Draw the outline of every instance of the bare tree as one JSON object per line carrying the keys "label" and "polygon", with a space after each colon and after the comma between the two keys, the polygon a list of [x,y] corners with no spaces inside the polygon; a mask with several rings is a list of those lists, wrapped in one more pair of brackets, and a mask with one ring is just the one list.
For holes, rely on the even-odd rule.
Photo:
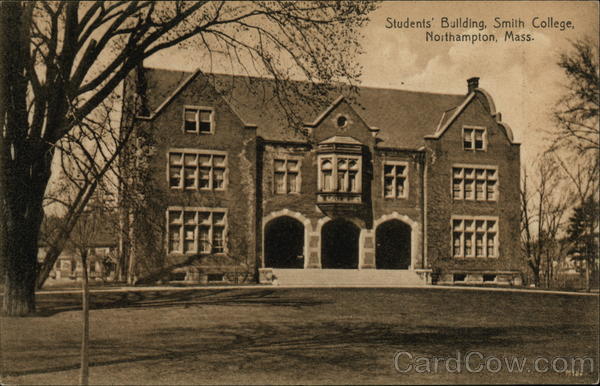
{"label": "bare tree", "polygon": [[532,272],[533,282],[538,287],[541,283],[541,278],[545,277],[545,286],[550,286],[553,275],[552,268],[564,254],[564,249],[559,239],[564,225],[564,218],[570,202],[568,195],[556,194],[563,178],[560,173],[560,167],[551,154],[546,153],[536,162],[536,180],[532,180],[525,169],[522,174],[521,191],[521,234],[523,251],[527,259],[527,263]]}
{"label": "bare tree", "polygon": [[359,29],[368,19],[368,13],[374,9],[373,3],[344,1],[228,3],[203,1],[191,2],[114,1],[104,2],[39,1],[35,2],[0,2],[0,76],[2,129],[0,133],[0,203],[4,281],[3,314],[24,315],[35,311],[36,258],[38,237],[43,215],[43,200],[52,172],[52,162],[59,142],[89,117],[143,59],[163,50],[186,42],[211,57],[227,58],[239,68],[272,76],[279,83],[277,100],[292,118],[296,117],[292,105],[286,102],[291,93],[298,93],[299,89],[281,87],[292,76],[300,75],[313,85],[315,100],[333,81],[345,81],[355,85],[361,71],[354,60],[360,49],[358,42]]}
{"label": "bare tree", "polygon": [[[549,151],[558,162],[569,185],[572,196],[570,207],[575,208],[599,202],[600,152],[600,128],[599,124],[600,102],[600,76],[598,52],[598,45],[591,38],[587,37],[572,42],[571,50],[560,55],[557,65],[563,69],[567,79],[564,96],[560,100],[555,109],[554,116],[556,128],[550,131],[552,143]],[[578,240],[570,240],[578,245]]]}
{"label": "bare tree", "polygon": [[114,212],[114,208],[107,206],[100,195],[95,195],[79,217],[77,222],[70,233],[69,239],[76,252],[81,260],[82,268],[82,331],[81,354],[81,363],[79,384],[86,385],[89,383],[89,322],[90,318],[89,311],[90,306],[89,283],[89,260],[90,254],[94,245],[94,240],[100,233],[104,232],[107,225],[106,220],[110,214]]}
{"label": "bare tree", "polygon": [[561,152],[555,149],[551,151],[553,158],[556,159],[573,193],[572,205],[583,205],[588,199],[593,198],[597,201],[599,193],[600,169],[598,154],[599,149],[593,152],[581,155],[561,155]]}
{"label": "bare tree", "polygon": [[118,121],[114,116],[121,111],[115,111],[118,104],[119,98],[115,95],[110,95],[94,113],[91,118],[76,127],[55,146],[57,150],[55,161],[57,171],[48,188],[44,197],[44,205],[53,205],[55,210],[61,213],[61,225],[51,233],[51,237],[46,236],[46,243],[49,247],[39,267],[37,277],[37,287],[41,288],[48,277],[56,261],[65,247],[81,215],[86,211],[90,201],[99,193],[116,192],[116,181],[119,177],[116,173],[116,166],[119,155],[126,146],[131,135],[131,131],[126,128],[120,128]]}
{"label": "bare tree", "polygon": [[589,37],[572,42],[572,51],[560,55],[558,64],[564,71],[568,81],[565,94],[557,106],[554,115],[557,126],[553,133],[554,147],[567,147],[575,150],[579,154],[590,152],[597,152],[600,145],[599,112],[600,106],[600,75],[598,63],[598,45]]}

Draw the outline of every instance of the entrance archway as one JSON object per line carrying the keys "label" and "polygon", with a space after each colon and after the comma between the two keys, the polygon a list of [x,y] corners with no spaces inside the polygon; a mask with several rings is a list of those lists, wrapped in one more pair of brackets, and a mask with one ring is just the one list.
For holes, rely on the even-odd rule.
{"label": "entrance archway", "polygon": [[394,219],[385,222],[379,225],[376,230],[376,269],[409,269],[411,262],[411,228],[407,223]]}
{"label": "entrance archway", "polygon": [[291,217],[283,216],[272,220],[265,226],[265,267],[278,268],[304,268],[304,258],[303,254],[304,248],[304,225],[299,221]]}
{"label": "entrance archway", "polygon": [[327,269],[358,269],[359,238],[360,230],[356,225],[349,221],[342,219],[336,219],[325,224],[322,229],[321,239],[322,241],[322,268]]}

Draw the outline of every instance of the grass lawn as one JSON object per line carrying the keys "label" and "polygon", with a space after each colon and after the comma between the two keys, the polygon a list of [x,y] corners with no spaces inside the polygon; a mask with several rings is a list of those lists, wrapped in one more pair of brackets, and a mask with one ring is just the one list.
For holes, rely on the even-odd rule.
{"label": "grass lawn", "polygon": [[[598,296],[587,296],[434,289],[370,289],[364,288],[317,289],[249,288],[92,294],[90,383],[99,384],[203,384],[328,383],[343,384],[354,383],[591,383],[598,379]],[[75,384],[78,380],[80,330],[79,295],[50,294],[38,296],[39,316],[25,318],[5,318],[1,319],[2,383],[33,384]],[[523,372],[509,372],[504,364],[497,373],[497,362],[490,357],[528,359]],[[593,374],[589,362],[583,372],[570,369],[570,357],[593,357],[595,369]],[[438,371],[433,368],[433,357],[455,357],[461,354],[460,373],[455,365],[438,361]],[[565,362],[557,357],[568,359],[566,372],[535,372],[533,363],[537,357],[543,358],[538,364],[542,371],[555,362],[557,370],[563,370]],[[394,357],[397,352],[411,353],[402,355],[398,365],[404,371],[413,363],[413,370],[402,373],[395,370]],[[470,368],[481,372],[469,373],[463,357],[471,352],[480,352],[471,357]]]}

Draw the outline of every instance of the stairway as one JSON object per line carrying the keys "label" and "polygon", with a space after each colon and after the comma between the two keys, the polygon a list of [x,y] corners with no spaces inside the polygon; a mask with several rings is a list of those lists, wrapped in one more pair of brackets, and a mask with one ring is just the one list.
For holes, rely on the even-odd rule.
{"label": "stairway", "polygon": [[389,287],[418,286],[427,285],[425,275],[421,275],[413,270],[388,270],[366,269],[361,270],[345,269],[283,269],[273,268],[272,271],[274,280],[273,284],[284,286],[313,286],[336,287],[351,286],[370,287]]}

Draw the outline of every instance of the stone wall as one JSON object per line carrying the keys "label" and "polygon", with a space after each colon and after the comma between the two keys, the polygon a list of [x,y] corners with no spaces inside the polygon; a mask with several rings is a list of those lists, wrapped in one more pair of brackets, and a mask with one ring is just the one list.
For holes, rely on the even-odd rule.
{"label": "stone wall", "polygon": [[[475,97],[441,137],[427,139],[427,233],[427,257],[429,266],[445,274],[456,272],[466,272],[474,270],[500,271],[523,270],[523,262],[520,247],[520,211],[519,188],[520,173],[519,145],[510,142],[503,128],[491,115],[484,96],[478,92]],[[486,216],[497,216],[499,220],[499,256],[495,258],[452,258],[452,238],[451,215]],[[460,200],[452,200],[452,165],[456,163],[479,165],[495,165],[498,169],[498,197],[496,201],[485,202]],[[487,151],[464,151],[463,146],[462,130],[464,125],[487,127]]]}
{"label": "stone wall", "polygon": [[[253,280],[256,270],[255,229],[256,205],[256,129],[245,125],[230,108],[201,77],[197,77],[183,90],[152,120],[137,120],[139,137],[153,150],[146,164],[148,179],[143,183],[147,190],[143,196],[145,210],[139,212],[135,221],[137,232],[136,253],[139,263],[139,275],[143,276],[159,268],[172,267],[182,269],[189,265],[194,267],[187,270],[187,280],[206,281],[208,276],[223,275],[226,282],[235,282]],[[166,213],[168,206],[227,208],[227,253],[195,256],[172,253],[167,253]],[[171,189],[167,178],[168,162],[168,151],[174,149],[211,150],[227,152],[227,162],[224,191]],[[214,109],[214,134],[185,133],[183,129],[183,116],[184,106],[208,106]]]}

